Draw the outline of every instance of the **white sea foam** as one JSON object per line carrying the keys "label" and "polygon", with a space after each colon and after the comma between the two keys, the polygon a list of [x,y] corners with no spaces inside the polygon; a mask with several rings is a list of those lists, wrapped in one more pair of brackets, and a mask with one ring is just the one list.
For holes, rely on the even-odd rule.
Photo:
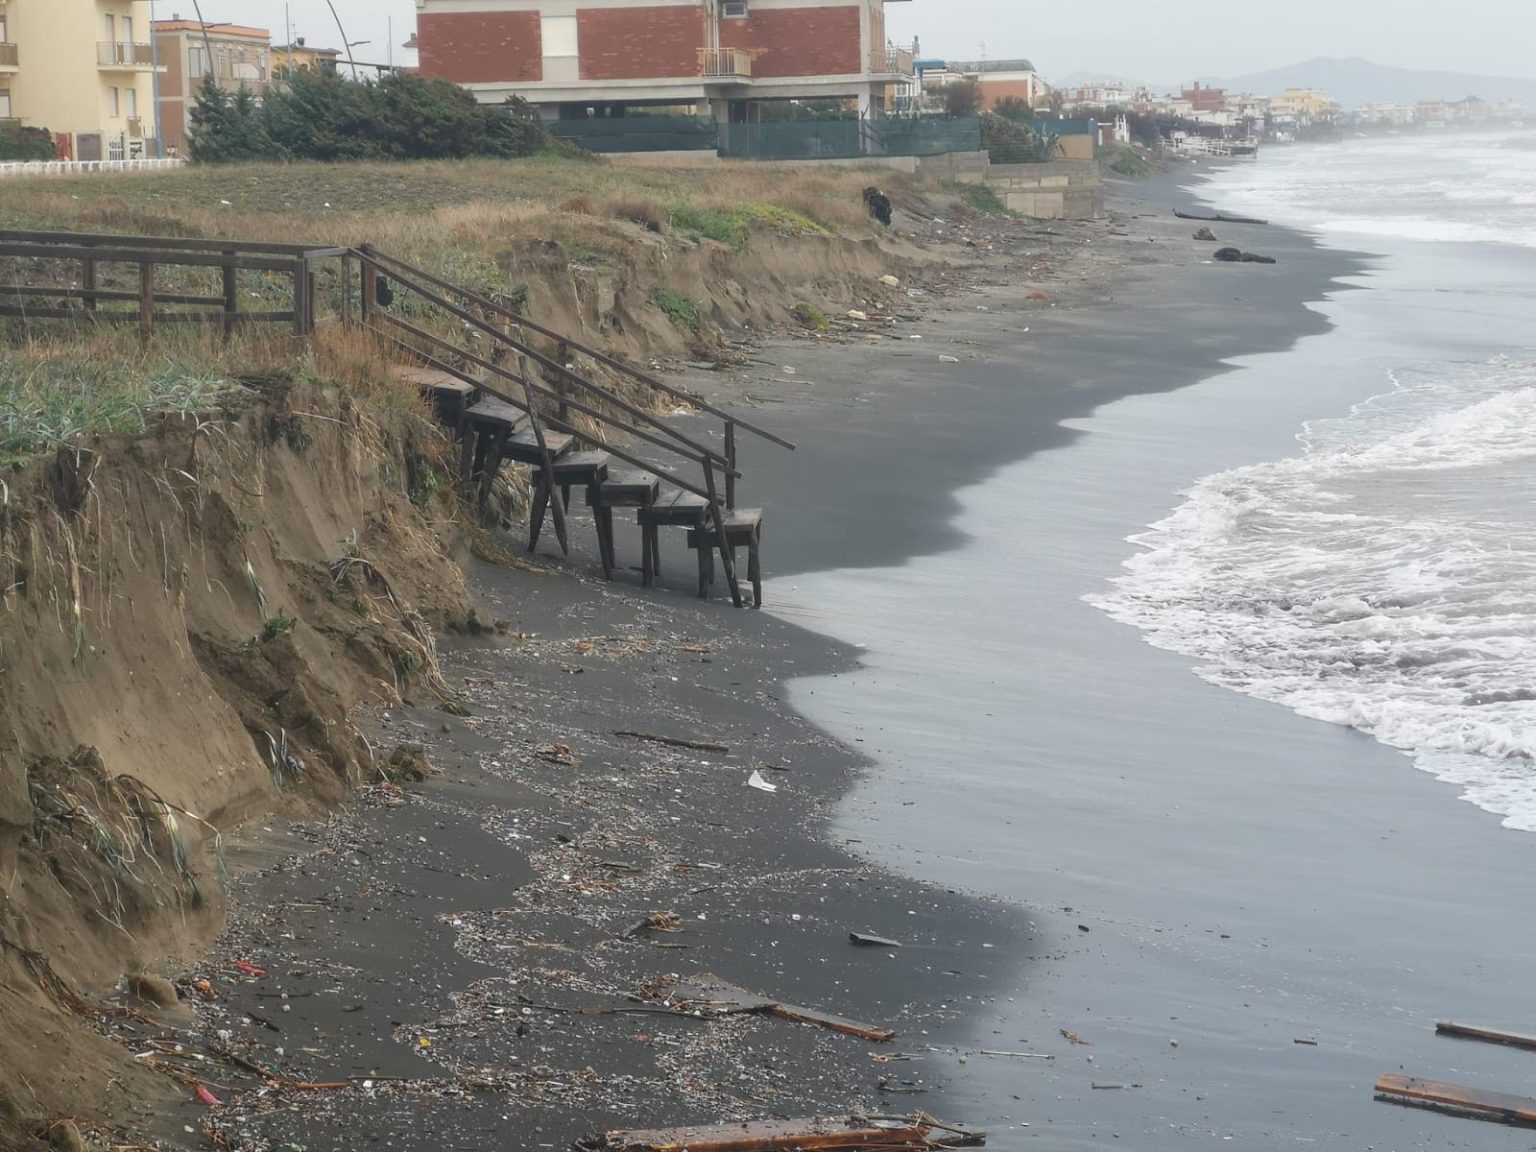
{"label": "white sea foam", "polygon": [[1109,593],[1090,599],[1113,616],[1142,628],[1151,643],[1195,657],[1205,678],[1322,720],[1351,726],[1413,754],[1424,768],[1462,786],[1466,798],[1522,829],[1536,831],[1536,522],[1532,506],[1536,473],[1536,365],[1502,359],[1427,375],[1403,372],[1390,391],[1355,408],[1346,418],[1307,425],[1297,456],[1213,475],[1197,483],[1177,511],[1132,540],[1141,547]]}

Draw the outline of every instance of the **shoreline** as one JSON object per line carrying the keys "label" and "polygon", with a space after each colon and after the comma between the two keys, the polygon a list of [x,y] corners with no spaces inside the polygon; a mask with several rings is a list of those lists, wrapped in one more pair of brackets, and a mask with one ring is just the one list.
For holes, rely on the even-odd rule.
{"label": "shoreline", "polygon": [[[611,1002],[646,974],[708,967],[751,988],[902,1030],[893,1047],[971,1030],[1023,952],[1042,949],[1025,909],[962,897],[884,873],[827,840],[832,810],[866,762],[785,709],[781,683],[854,667],[857,652],[768,615],[745,617],[693,601],[682,586],[654,598],[582,576],[557,580],[482,567],[477,581],[515,633],[541,633],[504,651],[471,644],[443,653],[456,675],[475,679],[478,721],[442,733],[438,714],[396,714],[383,727],[429,745],[450,770],[404,809],[362,809],[330,823],[320,855],[245,886],[271,897],[332,890],[323,926],[298,929],[284,916],[268,922],[245,900],[221,952],[266,946],[270,978],[232,985],[231,1012],[287,995],[285,1027],[320,1036],[316,1076],[349,1059],[362,1071],[439,1080],[433,1089],[374,1087],[330,1098],[307,1118],[283,1108],[259,1127],[318,1149],[368,1130],[399,1136],[426,1122],[456,1132],[537,1133],[555,1147],[593,1127],[706,1120],[860,1101],[898,1111],[915,1104],[941,1111],[953,1068],[914,1076],[927,1095],[880,1094],[880,1068],[860,1045],[776,1021],[729,1021],[671,1035],[612,1026],[615,1019],[509,1007],[528,992],[493,974],[510,966],[555,974],[534,999],[568,1008]],[[828,400],[824,371],[797,372],[792,418],[808,421],[794,465],[828,459],[810,427],[881,398],[880,415],[857,429],[869,457],[902,438],[898,425],[921,425],[935,465],[903,478],[897,493],[917,530],[901,538],[831,515],[849,480],[750,461],[751,498],[777,510],[766,555],[770,576],[786,579],[822,566],[871,567],[952,546],[955,492],[1011,462],[1069,443],[1082,434],[1060,424],[1120,397],[1108,380],[1142,367],[1136,332],[1117,334],[1092,379],[1040,398],[1023,441],[987,405],[989,359],[1012,341],[998,314],[1044,335],[1081,336],[1105,304],[1092,281],[1062,308],[1002,309],[996,287],[921,320],[922,349],[876,361],[845,345],[807,349],[808,361],[830,358],[854,387]],[[611,737],[617,714],[683,735],[721,732],[729,757],[640,750]],[[687,951],[614,943],[614,928],[638,911],[674,906],[685,916]],[[312,983],[316,953],[368,939],[387,984]],[[1296,299],[1286,317],[1265,316],[1295,285],[1291,278],[1245,308],[1266,339],[1283,344],[1317,322]],[[686,1116],[662,1107],[697,1062],[733,1062],[761,1095],[735,1096],[718,1082],[684,1095]],[[688,828],[690,846],[751,884],[698,885],[699,862],[634,822],[636,811]],[[520,1113],[494,1094],[466,1109],[464,1086],[499,1061],[503,1088],[544,1102]],[[1201,349],[1189,385],[1216,373],[1254,331]],[[850,949],[847,930],[906,937],[901,953]],[[771,797],[743,788],[747,767],[788,767]],[[1079,349],[1029,348],[1033,361],[1063,372]],[[539,759],[538,747],[565,743],[584,763],[574,770]],[[963,390],[967,428],[935,431],[937,415],[958,410],[955,376]],[[966,350],[954,374],[927,368],[943,346]],[[640,873],[610,870],[591,855],[640,856]],[[504,922],[523,915],[536,933],[510,944]],[[478,970],[480,987],[454,1004],[452,985]],[[508,847],[529,852],[527,870],[506,859]],[[738,400],[751,379],[709,397]],[[803,883],[827,885],[808,908]],[[1136,199],[1169,194],[1154,181]],[[494,763],[483,781],[474,772],[483,757]],[[1298,253],[1316,245],[1292,234]]]}

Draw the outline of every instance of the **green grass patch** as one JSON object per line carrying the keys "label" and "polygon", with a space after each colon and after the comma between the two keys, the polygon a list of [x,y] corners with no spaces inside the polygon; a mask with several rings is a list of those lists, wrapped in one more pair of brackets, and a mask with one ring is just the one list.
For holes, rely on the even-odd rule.
{"label": "green grass patch", "polygon": [[224,376],[192,372],[170,361],[146,372],[142,365],[129,362],[117,363],[78,356],[63,356],[41,361],[0,360],[0,463],[12,464],[36,452],[76,443],[87,435],[112,433],[135,434],[146,430],[150,417],[158,413],[195,413],[208,410],[234,386]]}
{"label": "green grass patch", "polygon": [[964,198],[971,207],[984,214],[995,215],[1012,215],[1002,200],[990,186],[983,184],[970,184],[965,187]]}
{"label": "green grass patch", "polygon": [[805,214],[783,206],[754,201],[746,201],[723,208],[705,208],[688,204],[676,205],[669,210],[669,223],[675,231],[698,238],[709,239],[737,249],[744,247],[753,228],[766,227],[785,234],[832,237],[832,231]]}
{"label": "green grass patch", "polygon": [[829,327],[829,322],[825,314],[814,304],[803,301],[796,304],[792,311],[794,318],[806,328],[816,332],[826,332]]}
{"label": "green grass patch", "polygon": [[259,636],[261,642],[268,642],[292,631],[296,627],[297,621],[294,617],[278,614],[269,617],[264,620]]}
{"label": "green grass patch", "polygon": [[691,331],[698,332],[701,320],[697,305],[690,297],[678,292],[667,290],[658,290],[654,297],[654,302],[673,322],[685,327]]}
{"label": "green grass patch", "polygon": [[1136,150],[1126,147],[1120,147],[1107,154],[1101,155],[1100,162],[1107,170],[1121,176],[1133,178],[1144,178],[1153,174],[1154,170],[1153,165]]}

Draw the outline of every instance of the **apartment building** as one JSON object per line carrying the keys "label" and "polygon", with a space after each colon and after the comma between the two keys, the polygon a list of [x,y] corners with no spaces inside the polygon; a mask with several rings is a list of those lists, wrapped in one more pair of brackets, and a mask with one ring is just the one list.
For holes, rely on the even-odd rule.
{"label": "apartment building", "polygon": [[155,155],[154,127],[155,53],[149,38],[149,0],[0,0],[0,118],[51,131],[61,158],[85,160],[128,159]]}
{"label": "apartment building", "polygon": [[522,96],[548,117],[622,114],[662,106],[690,105],[712,111],[716,119],[748,120],[752,104],[772,100],[847,99],[873,115],[885,110],[895,86],[913,74],[912,53],[891,47],[886,39],[885,4],[904,0],[416,0],[421,74],[457,82],[487,103]]}
{"label": "apartment building", "polygon": [[153,27],[158,58],[164,71],[160,84],[160,120],[162,137],[167,149],[184,155],[190,114],[207,76],[212,75],[220,86],[231,90],[243,87],[259,94],[269,86],[273,64],[270,32],[265,29],[225,23],[207,25],[175,15],[169,20],[156,21]]}

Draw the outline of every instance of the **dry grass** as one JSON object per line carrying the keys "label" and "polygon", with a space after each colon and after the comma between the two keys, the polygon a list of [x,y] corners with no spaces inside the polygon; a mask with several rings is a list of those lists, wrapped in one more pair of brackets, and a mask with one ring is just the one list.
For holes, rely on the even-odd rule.
{"label": "dry grass", "polygon": [[607,214],[615,218],[628,221],[639,225],[656,234],[661,234],[666,231],[668,216],[667,211],[659,204],[652,200],[631,196],[627,196],[608,202],[607,207]]}

